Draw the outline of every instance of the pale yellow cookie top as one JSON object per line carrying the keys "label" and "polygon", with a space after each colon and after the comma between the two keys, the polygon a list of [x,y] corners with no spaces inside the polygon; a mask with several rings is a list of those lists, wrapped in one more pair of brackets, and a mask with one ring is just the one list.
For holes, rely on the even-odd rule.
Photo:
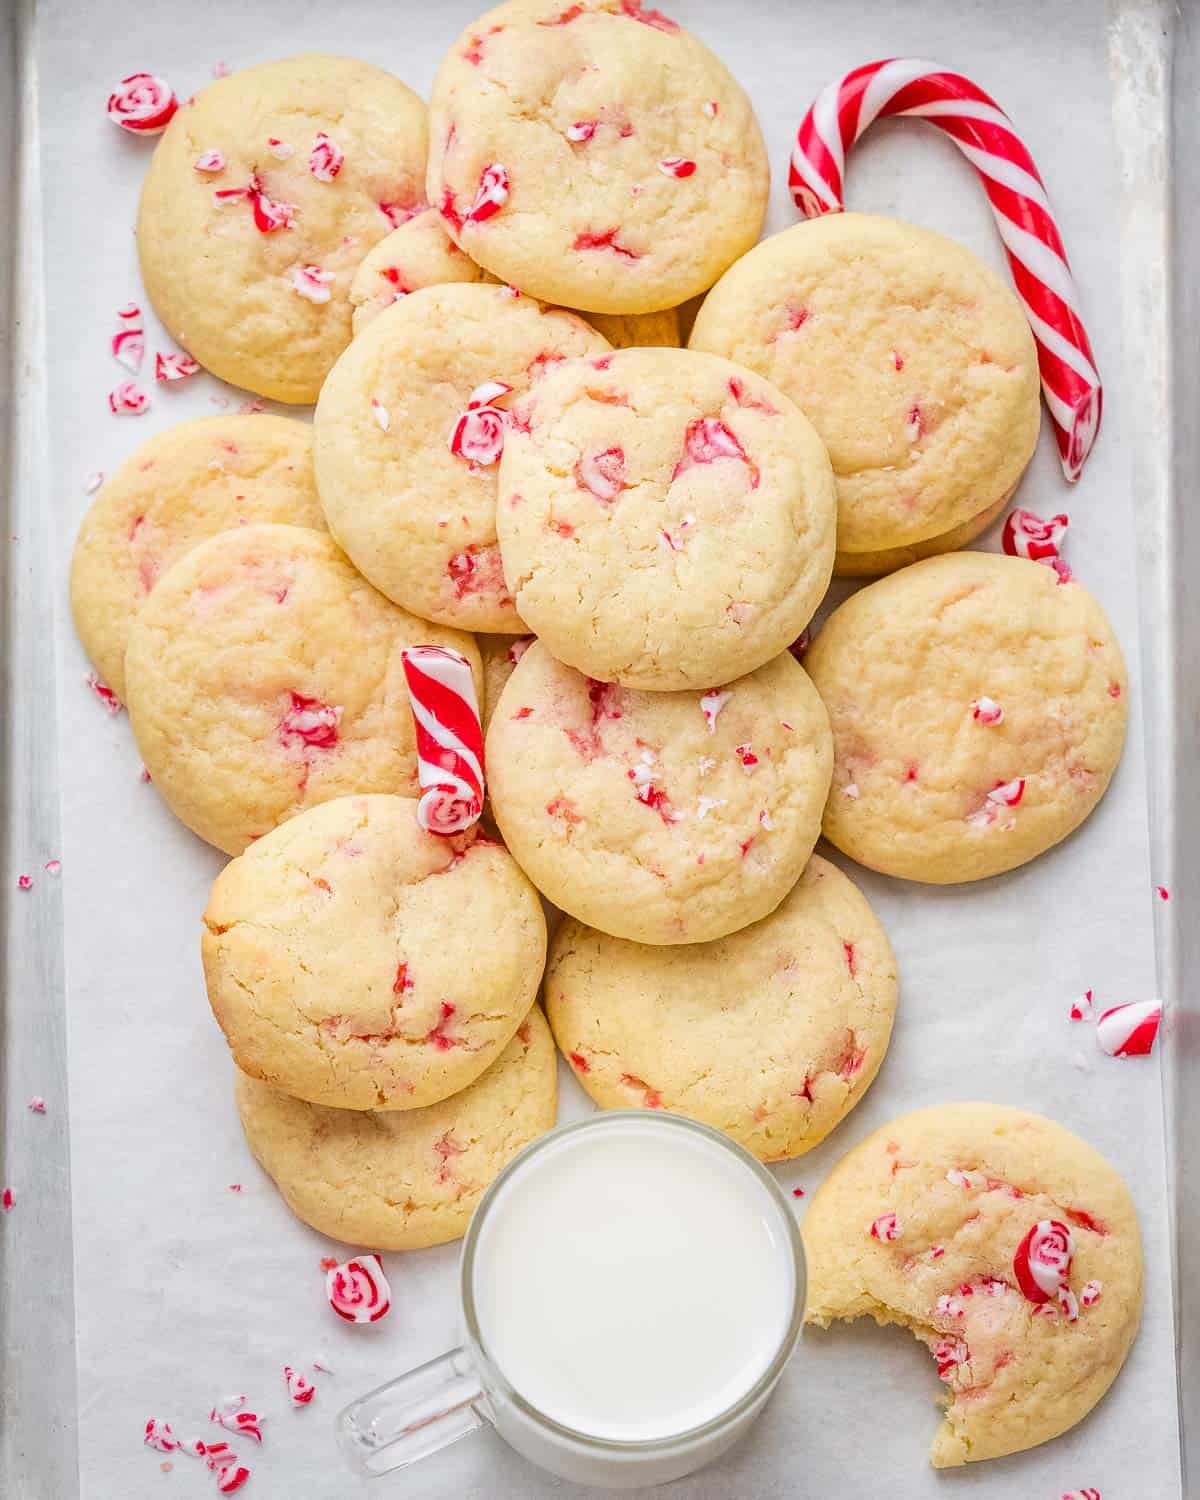
{"label": "pale yellow cookie top", "polygon": [[[1020,1451],[1058,1436],[1083,1418],[1109,1388],[1128,1352],[1139,1324],[1143,1282],[1142,1246],[1134,1207],[1124,1182],[1099,1153],[1059,1124],[1040,1116],[992,1104],[954,1103],[923,1109],[880,1128],[844,1157],[814,1196],[802,1225],[808,1265],[807,1321],[818,1326],[865,1315],[909,1328],[936,1356],[945,1372],[947,1409],[930,1451],[934,1466],[947,1467]],[[1074,1251],[1068,1285],[1080,1305],[1077,1321],[1026,1300],[1016,1281],[1013,1259],[1029,1228],[1043,1219],[1057,1221],[1070,1229]],[[1099,1295],[1089,1306],[1084,1292],[1091,1282]],[[870,1231],[883,1218],[883,1238]]]}
{"label": "pale yellow cookie top", "polygon": [[161,575],[185,552],[207,537],[242,524],[274,521],[325,530],[313,474],[311,428],[290,418],[263,415],[216,415],[181,423],[141,443],[97,493],[80,528],[71,562],[71,600],[76,627],[84,648],[104,682],[123,700],[125,650],[133,618]]}
{"label": "pale yellow cookie top", "polygon": [[462,1236],[485,1188],[522,1147],[554,1126],[557,1103],[556,1056],[548,1025],[535,1005],[495,1062],[471,1085],[441,1102],[418,1110],[379,1112],[329,1108],[301,1101],[235,1070],[236,1104],[250,1149],[270,1176],[295,1214],[318,1231],[358,1247],[377,1250],[415,1249],[448,1242]]}
{"label": "pale yellow cookie top", "polygon": [[1036,446],[1040,416],[1036,347],[1019,303],[1001,278],[963,246],[929,230],[881,216],[846,213],[800,223],[764,241],[727,272],[706,298],[690,335],[690,347],[724,355],[756,369],[786,392],[809,417],[828,447],[838,482],[840,552],[875,552],[925,541],[975,518],[1016,485]]}
{"label": "pale yellow cookie top", "polygon": [[497,705],[504,687],[525,650],[534,638],[529,636],[482,635],[477,642],[482,660],[484,685],[481,713],[485,732]]}
{"label": "pale yellow cookie top", "polygon": [[710,686],[750,672],[788,647],[807,624],[826,589],[832,568],[836,518],[832,473],[821,441],[798,409],[768,382],[729,361],[684,350],[628,349],[559,367],[517,405],[501,462],[497,522],[505,574],[520,616],[560,659],[593,676],[639,689],[668,690]]}
{"label": "pale yellow cookie top", "polygon": [[[368,63],[309,53],[250,68],[213,83],[178,110],[157,146],[143,185],[136,229],[142,274],[152,304],[171,334],[205,366],[223,379],[284,402],[314,401],[325,376],[351,337],[350,283],[363,256],[401,221],[422,206],[427,135],[424,104],[401,80]],[[256,182],[271,201],[292,210],[290,225],[265,232],[256,226],[252,195],[222,200],[214,195],[250,188]],[[345,157],[331,181],[313,174],[309,163],[320,133]],[[331,278],[310,288],[329,300],[314,302],[297,290],[293,280],[305,266]],[[224,165],[216,172],[196,168],[209,153],[218,153]]]}
{"label": "pale yellow cookie top", "polygon": [[421,617],[469,630],[515,632],[521,624],[506,583],[496,536],[497,466],[451,451],[451,436],[478,388],[493,381],[511,388],[482,402],[507,416],[516,400],[566,357],[608,351],[607,342],[576,315],[542,307],[537,301],[499,286],[451,284],[416,290],[375,318],[339,360],[322,391],[313,426],[318,489],[330,529],[363,574],[386,595]]}
{"label": "pale yellow cookie top", "polygon": [[465,654],[482,684],[481,664],[472,637],[417,620],[370,588],[326,534],[287,525],[254,525],[223,532],[192,549],[161,579],[134,622],[126,657],[127,704],[137,744],[154,784],[178,817],[203,838],[233,855],[300,810],[352,792],[416,793],[417,781],[414,728],[400,655],[406,646],[440,644]]}
{"label": "pale yellow cookie top", "polygon": [[426,209],[399,226],[378,243],[363,259],[354,275],[350,289],[353,331],[356,336],[384,309],[414,291],[436,285],[494,280],[454,243],[436,210]]}
{"label": "pale yellow cookie top", "polygon": [[[463,32],[438,70],[431,96],[427,196],[464,250],[498,277],[549,301],[596,312],[641,313],[675,306],[705,288],[756,241],[765,214],[769,172],[761,133],[746,94],[710,50],[658,11],[630,0],[515,0],[487,12]],[[505,184],[506,196],[489,217],[479,197],[481,181]]]}
{"label": "pale yellow cookie top", "polygon": [[802,668],[786,653],[718,693],[643,693],[593,681],[555,659],[541,640],[525,650],[492,715],[486,746],[492,808],[508,848],[545,897],[590,926],[640,943],[671,944],[706,942],[741,928],[773,911],[797,880],[814,846],[830,776],[831,747],[825,710]]}
{"label": "pale yellow cookie top", "polygon": [[[507,1044],[536,997],[545,957],[546,929],[537,893],[503,848],[481,836],[477,827],[454,837],[434,836],[419,828],[415,799],[378,795],[339,798],[310,809],[275,829],[226,866],[214,884],[203,919],[202,954],[210,1003],[240,1069],[309,1102],[354,1109],[410,1109],[432,1104],[474,1081]],[[468,930],[487,935],[484,942],[468,941]]]}
{"label": "pale yellow cookie top", "polygon": [[1009,870],[1036,857],[1071,833],[1098,804],[1120,759],[1128,713],[1128,687],[1122,652],[1098,603],[1079,582],[1060,583],[1052,567],[1003,555],[965,552],[920,562],[858,591],[826,620],[804,660],[829,713],[835,745],[835,769],[824,821],[824,836],[855,860],[887,874],[938,884],[972,880]]}
{"label": "pale yellow cookie top", "polygon": [[886,935],[865,898],[837,867],[814,855],[801,878],[772,914],[728,937],[696,946],[654,947],[614,939],[570,919],[559,928],[552,945],[545,981],[545,1009],[557,1042],[591,1099],[605,1108],[660,1107],[721,1129],[764,1162],[797,1156],[817,1145],[862,1098],[881,1065],[889,1041],[897,997],[896,962]]}

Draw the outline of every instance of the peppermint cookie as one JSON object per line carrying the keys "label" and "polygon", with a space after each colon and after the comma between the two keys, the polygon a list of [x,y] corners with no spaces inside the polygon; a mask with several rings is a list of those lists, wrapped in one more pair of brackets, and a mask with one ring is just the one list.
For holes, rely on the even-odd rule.
{"label": "peppermint cookie", "polygon": [[421,206],[426,146],[425,108],[420,99],[395,77],[366,63],[312,53],[247,69],[211,84],[176,113],[156,149],[142,189],[136,235],[143,278],[155,310],[173,336],[200,362],[223,379],[281,401],[303,403],[315,400],[325,376],[351,337],[350,285],[358,264],[373,245]]}
{"label": "peppermint cookie", "polygon": [[1039,379],[1035,344],[1019,302],[999,277],[965,248],[929,230],[876,216],[848,212],[801,223],[763,242],[726,274],[705,300],[692,331],[689,346],[740,361],[774,381],[809,417],[826,444],[838,479],[838,553],[873,553],[929,541],[980,517],[1013,489],[1033,454],[1039,429]]}
{"label": "peppermint cookie", "polygon": [[556,369],[516,409],[501,465],[497,523],[506,577],[521,617],[560,659],[599,679],[657,691],[718,685],[755,669],[787,647],[807,624],[830,580],[835,536],[835,497],[828,457],[810,424],[789,400],[763,379],[724,360],[679,349],[630,349]]}
{"label": "peppermint cookie", "polygon": [[1021,1451],[1058,1436],[1083,1418],[1109,1389],[1131,1347],[1140,1319],[1143,1279],[1142,1247],[1134,1207],[1124,1182],[1097,1151],[1050,1119],[997,1105],[962,1103],[929,1108],[904,1116],[871,1135],[844,1158],[817,1191],[802,1226],[808,1265],[807,1321],[820,1327],[869,1314],[878,1323],[906,1326],[933,1353],[945,1390],[946,1415],[932,1445],[931,1462],[941,1469]]}
{"label": "peppermint cookie", "polygon": [[[210,1003],[240,1070],[310,1102],[352,1109],[411,1109],[433,1104],[472,1083],[506,1046],[536,998],[545,958],[546,928],[537,894],[505,850],[471,830],[448,838],[422,831],[412,798],[378,796],[340,798],[309,810],[272,831],[227,866],[215,882],[203,920],[202,954]],[[464,912],[487,941],[465,947],[450,940],[462,927]]]}
{"label": "peppermint cookie", "polygon": [[[350,286],[354,335],[358,334],[385,308],[412,292],[429,286],[495,280],[464,253],[447,234],[439,213],[425,209],[380,241],[361,263]],[[638,315],[589,314],[586,319],[614,347],[653,346],[678,347],[681,341],[677,309]]]}
{"label": "peppermint cookie", "polygon": [[555,1038],[587,1094],[604,1108],[647,1107],[669,1109],[724,1131],[764,1162],[794,1157],[816,1146],[861,1099],[877,1073],[888,1045],[897,999],[896,963],[887,937],[863,895],[834,865],[813,856],[798,883],[769,916],[715,943],[667,948],[646,946],[606,936],[575,921],[564,922],[553,942],[545,980],[545,1004]]}
{"label": "peppermint cookie", "polygon": [[494,280],[455,244],[444,228],[441,218],[435,210],[426,209],[399,226],[373,247],[358,267],[350,287],[353,331],[356,337],[383,310],[412,292],[436,285]]}
{"label": "peppermint cookie", "polygon": [[153,782],[177,816],[202,838],[233,855],[303,809],[352,792],[415,794],[418,785],[414,730],[401,657],[404,647],[420,644],[444,645],[465,654],[482,682],[478,654],[470,637],[416,620],[372,589],[325,534],[288,525],[254,525],[223,532],[189,551],[160,581],[134,622],[126,657],[126,691],[132,729]]}
{"label": "peppermint cookie", "polygon": [[608,344],[577,315],[543,308],[538,302],[496,285],[441,285],[411,293],[374,320],[339,361],[323,389],[315,416],[314,439],[318,489],[330,529],[363,574],[391,599],[423,618],[473,631],[518,632],[522,625],[506,582],[496,538],[497,463],[511,426],[513,402],[557,364],[573,356],[608,351]]}
{"label": "peppermint cookie", "polygon": [[722,690],[665,694],[634,691],[589,679],[554,658],[542,640],[525,650],[493,713],[486,746],[492,808],[509,850],[548,900],[602,933],[650,944],[699,943],[727,935],[773,912],[799,877],[815,843],[829,781],[832,755],[826,712],[804,671],[787,652]]}
{"label": "peppermint cookie", "polygon": [[824,836],[854,860],[887,874],[939,884],[979,879],[1025,864],[1069,835],[1098,804],[1120,759],[1127,719],[1127,683],[1123,656],[1100,606],[1082,586],[1043,564],[992,554],[966,552],[920,562],[857,592],[827,620],[804,660],[831,718],[836,766],[824,821]]}
{"label": "peppermint cookie", "polygon": [[755,242],[765,215],[769,175],[763,140],[747,97],[725,68],[704,46],[659,11],[642,7],[641,0],[513,0],[482,15],[458,39],[438,71],[431,95],[428,197],[461,247],[496,276],[545,300],[600,313],[642,313],[675,306],[706,288]]}
{"label": "peppermint cookie", "polygon": [[557,1100],[555,1051],[546,1021],[534,1006],[496,1061],[471,1086],[433,1106],[406,1111],[375,1112],[328,1108],[304,1102],[237,1071],[235,1087],[236,1104],[249,1147],[299,1219],[333,1238],[373,1250],[415,1249],[444,1243],[462,1236],[485,1188],[522,1147],[554,1126]]}
{"label": "peppermint cookie", "polygon": [[120,700],[124,698],[124,655],[133,619],[160,576],[191,547],[216,533],[251,522],[279,522],[325,529],[313,477],[311,428],[291,419],[267,415],[218,415],[182,423],[149,439],[135,450],[97,495],[80,528],[71,564],[71,598],[77,634],[99,674]]}

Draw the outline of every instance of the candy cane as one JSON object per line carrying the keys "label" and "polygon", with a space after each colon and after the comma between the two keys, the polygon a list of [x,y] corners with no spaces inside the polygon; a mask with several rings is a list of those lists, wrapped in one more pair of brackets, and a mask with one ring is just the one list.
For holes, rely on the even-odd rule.
{"label": "candy cane", "polygon": [[482,728],[474,682],[469,662],[457,651],[433,646],[418,646],[403,651],[402,656],[416,728],[419,782],[422,789],[417,815],[420,826],[430,833],[448,835],[462,832],[477,821],[482,810],[484,788]]}
{"label": "candy cane", "polygon": [[879,116],[921,116],[946,133],[974,166],[983,181],[1021,301],[1036,341],[1044,397],[1053,423],[1065,476],[1077,481],[1099,431],[1103,392],[1079,309],[1079,297],[1043,183],[1032,158],[1010,120],[990,96],[964,76],[919,59],[890,58],[859,66],[830,83],[817,97],[800,126],[790,164],[789,183],[796,204],[808,218],[842,210],[845,153]]}

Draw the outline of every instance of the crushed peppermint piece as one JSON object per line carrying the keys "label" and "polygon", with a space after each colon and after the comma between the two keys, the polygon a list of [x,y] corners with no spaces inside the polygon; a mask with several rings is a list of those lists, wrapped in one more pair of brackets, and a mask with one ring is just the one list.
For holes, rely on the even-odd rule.
{"label": "crushed peppermint piece", "polygon": [[110,340],[111,353],[118,363],[135,375],[140,371],[145,355],[145,345],[144,332],[139,321],[135,326],[125,325]]}
{"label": "crushed peppermint piece", "polygon": [[389,1312],[391,1305],[390,1288],[379,1257],[374,1254],[367,1254],[333,1266],[326,1271],[326,1294],[333,1311],[344,1320],[356,1324],[376,1323]]}
{"label": "crushed peppermint piece", "polygon": [[323,182],[332,182],[341,170],[345,159],[344,154],[325,132],[317,132],[309,158],[309,171],[314,178]]}
{"label": "crushed peppermint piece", "polygon": [[27,891],[33,888],[33,881],[31,876],[27,874],[19,874],[17,881],[18,890]]}
{"label": "crushed peppermint piece", "polygon": [[194,170],[204,174],[217,175],[224,171],[227,165],[227,159],[221,151],[216,149],[210,149],[203,152],[193,163]]}
{"label": "crushed peppermint piece", "polygon": [[267,144],[270,154],[278,160],[283,161],[289,160],[294,153],[294,147],[279,138],[269,137]]}
{"label": "crushed peppermint piece", "polygon": [[174,1435],[170,1426],[166,1421],[156,1418],[151,1418],[146,1421],[144,1432],[144,1444],[163,1453],[179,1451],[183,1445]]}
{"label": "crushed peppermint piece", "polygon": [[374,419],[381,430],[387,432],[390,427],[390,415],[386,406],[376,398],[371,398],[371,408]]}
{"label": "crushed peppermint piece", "polygon": [[1093,1306],[1099,1301],[1102,1294],[1102,1281],[1093,1279],[1086,1282],[1081,1289],[1079,1296],[1079,1303],[1082,1308],[1089,1308]]}
{"label": "crushed peppermint piece", "polygon": [[44,871],[53,878],[58,878],[61,874],[62,865],[60,860],[56,858],[52,858],[44,864]]}
{"label": "crushed peppermint piece", "polygon": [[1060,1289],[1066,1288],[1074,1252],[1074,1241],[1071,1229],[1060,1221],[1045,1219],[1032,1224],[1022,1239],[1013,1257],[1013,1269],[1018,1287],[1027,1301],[1036,1304],[1045,1304],[1057,1299]]}
{"label": "crushed peppermint piece", "polygon": [[723,708],[732,696],[731,692],[714,689],[704,694],[700,699],[700,707],[710,734],[715,733],[716,721]]}
{"label": "crushed peppermint piece", "polygon": [[1149,1055],[1154,1047],[1162,1017],[1162,1001],[1157,999],[1116,1006],[1104,1012],[1097,1021],[1097,1039],[1102,1050],[1114,1058]]}
{"label": "crushed peppermint piece", "polygon": [[792,1190],[793,1197],[797,1198],[801,1198],[805,1196],[805,1190],[800,1187],[794,1187]]}
{"label": "crushed peppermint piece", "polygon": [[901,1228],[897,1215],[892,1211],[877,1218],[869,1227],[869,1236],[883,1243],[895,1241],[899,1236]]}
{"label": "crushed peppermint piece", "polygon": [[1093,991],[1089,989],[1082,996],[1071,1003],[1069,1011],[1069,1020],[1074,1021],[1080,1021],[1092,1018],[1094,1006],[1094,996]]}
{"label": "crushed peppermint piece", "polygon": [[859,789],[856,783],[850,782],[843,789],[843,795],[852,800],[857,800],[860,794]]}
{"label": "crushed peppermint piece", "polygon": [[511,182],[508,170],[501,163],[493,163],[482,170],[475,198],[463,217],[465,222],[475,224],[482,223],[499,213],[508,200]]}
{"label": "crushed peppermint piece", "polygon": [[155,380],[160,383],[172,383],[181,381],[199,372],[201,368],[199,362],[186,353],[172,352],[164,354],[160,352],[155,355]]}
{"label": "crushed peppermint piece", "polygon": [[27,1109],[33,1113],[43,1115],[46,1113],[46,1103],[44,1098],[39,1095],[33,1095],[29,1100],[27,1104]]}
{"label": "crushed peppermint piece", "polygon": [[986,696],[981,696],[972,703],[972,713],[974,720],[986,725],[995,725],[1002,722],[1004,715],[1004,711],[1001,705],[995,700]]}
{"label": "crushed peppermint piece", "polygon": [[747,774],[751,774],[759,762],[759,758],[753,749],[750,743],[744,743],[734,747],[734,752]]}
{"label": "crushed peppermint piece", "polygon": [[301,1373],[288,1364],[283,1370],[289,1397],[294,1406],[304,1406],[311,1403],[315,1395],[315,1386]]}
{"label": "crushed peppermint piece", "polygon": [[149,397],[132,381],[125,381],[109,392],[107,399],[110,411],[115,415],[136,416],[143,415],[150,407]]}
{"label": "crushed peppermint piece", "polygon": [[328,303],[331,298],[330,284],[334,279],[334,274],[310,263],[292,268],[289,274],[291,285],[294,291],[314,304]]}
{"label": "crushed peppermint piece", "polygon": [[1006,519],[1002,531],[1002,547],[1005,554],[1030,560],[1049,562],[1059,557],[1060,545],[1070,520],[1066,514],[1056,514],[1048,522],[1027,509],[1013,509]]}
{"label": "crushed peppermint piece", "polygon": [[107,99],[107,113],[110,120],[124,130],[138,135],[155,135],[164,130],[178,108],[178,102],[172,88],[162,79],[150,73],[135,73],[123,79]]}
{"label": "crushed peppermint piece", "polygon": [[88,687],[110,715],[118,715],[122,710],[123,706],[112,689],[102,682],[94,673],[89,673],[84,679]]}
{"label": "crushed peppermint piece", "polygon": [[565,134],[566,139],[574,143],[581,143],[590,140],[594,135],[598,127],[598,122],[594,120],[585,121],[581,120],[574,123],[567,127]]}
{"label": "crushed peppermint piece", "polygon": [[87,476],[84,485],[84,493],[88,495],[94,494],[104,483],[104,475],[103,471],[94,471]]}
{"label": "crushed peppermint piece", "polygon": [[717,799],[702,795],[697,800],[697,820],[703,821],[710,810],[726,805],[726,799]]}
{"label": "crushed peppermint piece", "polygon": [[602,450],[590,452],[581,457],[575,466],[575,477],[577,485],[587,490],[599,500],[606,503],[616,499],[625,486],[626,461],[624,451],[620,446],[611,446]]}
{"label": "crushed peppermint piece", "polygon": [[1162,885],[1155,886],[1155,891],[1160,900],[1167,901],[1171,898],[1168,888]]}
{"label": "crushed peppermint piece", "polygon": [[7,1213],[11,1211],[15,1207],[16,1199],[16,1195],[14,1189],[7,1185],[0,1194],[0,1209]]}
{"label": "crushed peppermint piece", "polygon": [[702,110],[706,117],[711,119],[717,116],[719,109],[717,101],[709,100],[702,105]]}
{"label": "crushed peppermint piece", "polygon": [[659,161],[658,166],[659,171],[669,177],[680,179],[690,178],[696,171],[698,166],[694,160],[680,157],[670,157]]}

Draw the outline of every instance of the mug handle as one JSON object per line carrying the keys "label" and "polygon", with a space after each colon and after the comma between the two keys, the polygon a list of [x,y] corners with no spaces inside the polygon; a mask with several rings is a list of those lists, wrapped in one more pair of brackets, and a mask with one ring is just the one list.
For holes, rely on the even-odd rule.
{"label": "mug handle", "polygon": [[336,1435],[344,1453],[357,1472],[372,1477],[408,1466],[444,1448],[481,1427],[490,1414],[482,1381],[467,1350],[461,1346],[384,1384],[350,1404],[337,1416]]}

